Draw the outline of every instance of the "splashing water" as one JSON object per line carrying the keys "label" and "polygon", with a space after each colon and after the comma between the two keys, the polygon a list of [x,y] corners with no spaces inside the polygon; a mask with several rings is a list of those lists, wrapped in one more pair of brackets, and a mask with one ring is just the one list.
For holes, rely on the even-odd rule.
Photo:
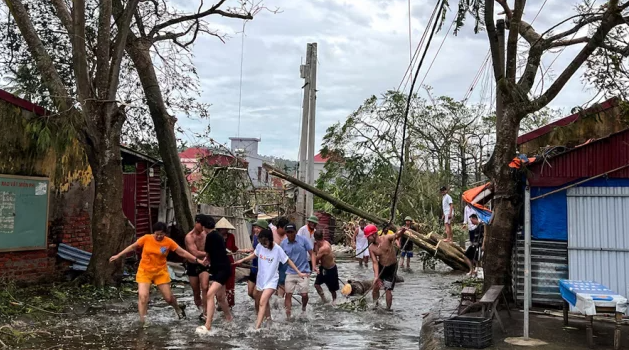
{"label": "splashing water", "polygon": [[[221,312],[216,312],[211,331],[207,334],[197,335],[195,330],[201,325],[189,286],[172,289],[180,303],[188,306],[188,320],[177,320],[173,309],[164,302],[158,292],[152,291],[147,318],[147,326],[139,325],[135,300],[129,300],[92,315],[77,316],[48,322],[47,329],[52,335],[41,337],[20,347],[27,349],[56,346],[65,349],[134,349],[138,350],[159,349],[320,349],[369,349],[414,348],[418,346],[422,315],[444,299],[449,300],[449,285],[456,280],[457,276],[444,272],[422,272],[418,260],[413,262],[417,268],[414,272],[398,271],[406,282],[397,284],[393,293],[393,312],[384,311],[384,296],[380,300],[381,308],[374,309],[371,295],[366,297],[368,308],[364,311],[351,311],[343,305],[352,301],[338,293],[337,306],[323,305],[313,286],[314,274],[310,282],[310,299],[306,312],[301,315],[301,306],[293,300],[293,319],[286,320],[283,300],[273,296],[271,303],[272,322],[266,322],[260,330],[254,330],[255,318],[253,302],[248,296],[245,282],[236,285],[236,304],[233,310],[234,320],[230,323],[224,321]],[[357,279],[368,280],[373,278],[373,270],[358,267],[357,263],[348,261],[338,261],[340,280]],[[323,286],[327,299],[331,298],[327,288]]]}

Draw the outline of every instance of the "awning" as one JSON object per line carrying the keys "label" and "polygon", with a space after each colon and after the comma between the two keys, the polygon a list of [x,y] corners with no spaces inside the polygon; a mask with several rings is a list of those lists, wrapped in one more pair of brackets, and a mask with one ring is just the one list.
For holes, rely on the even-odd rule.
{"label": "awning", "polygon": [[491,183],[488,183],[468,190],[463,193],[462,198],[464,202],[472,205],[474,210],[475,210],[482,221],[487,223],[491,217],[492,213],[490,209],[484,205],[490,200],[493,195],[491,188]]}

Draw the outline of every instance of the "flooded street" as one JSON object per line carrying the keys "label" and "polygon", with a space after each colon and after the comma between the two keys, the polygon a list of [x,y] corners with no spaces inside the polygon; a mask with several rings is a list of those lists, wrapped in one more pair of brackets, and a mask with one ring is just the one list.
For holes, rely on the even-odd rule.
{"label": "flooded street", "polygon": [[[311,277],[310,303],[306,314],[299,316],[301,307],[294,300],[293,305],[294,320],[286,321],[282,301],[275,296],[271,302],[274,323],[257,332],[252,328],[255,320],[253,301],[246,295],[246,283],[236,284],[236,304],[234,311],[235,321],[229,325],[223,322],[221,313],[216,314],[212,334],[204,336],[195,335],[195,330],[200,324],[189,287],[174,289],[180,301],[188,306],[188,319],[181,321],[175,319],[174,311],[159,298],[156,291],[152,291],[152,297],[148,313],[148,328],[138,326],[135,300],[120,301],[109,308],[87,315],[51,321],[47,328],[51,335],[46,335],[22,345],[22,349],[40,348],[89,349],[295,349],[406,349],[418,347],[422,315],[440,303],[445,302],[444,308],[452,310],[451,283],[461,276],[449,274],[446,267],[440,272],[422,271],[420,262],[414,260],[415,268],[413,272],[403,271],[398,272],[406,281],[395,286],[392,313],[382,309],[362,311],[350,311],[322,304],[313,286],[314,276]],[[344,282],[348,279],[372,279],[373,269],[359,268],[356,262],[343,261],[338,264],[340,277]],[[339,294],[338,304],[350,301]],[[384,296],[379,301],[384,306]],[[368,299],[371,307],[371,295]]]}

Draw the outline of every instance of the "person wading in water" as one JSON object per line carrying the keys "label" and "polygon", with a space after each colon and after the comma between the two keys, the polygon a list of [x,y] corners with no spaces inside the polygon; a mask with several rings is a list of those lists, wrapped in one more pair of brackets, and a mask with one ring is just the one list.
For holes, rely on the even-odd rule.
{"label": "person wading in water", "polygon": [[324,303],[327,303],[321,284],[325,284],[330,292],[332,297],[332,305],[335,305],[336,297],[337,296],[336,292],[340,289],[339,284],[338,270],[335,260],[335,256],[332,250],[330,243],[324,240],[322,232],[317,231],[314,235],[315,241],[314,251],[316,254],[316,260],[319,265],[319,271],[316,277],[314,286],[318,293]]}
{"label": "person wading in water", "polygon": [[215,221],[210,215],[204,215],[203,225],[205,229],[211,231],[206,235],[205,250],[207,254],[205,262],[209,262],[212,283],[209,288],[207,296],[207,317],[205,325],[197,328],[197,332],[202,334],[211,330],[213,316],[216,308],[216,304],[214,298],[216,297],[224,315],[226,321],[230,323],[233,319],[231,311],[226,299],[226,291],[225,286],[231,275],[231,264],[227,254],[225,240],[221,234],[215,228]]}
{"label": "person wading in water", "polygon": [[359,262],[359,266],[362,267],[363,265],[368,268],[368,263],[369,255],[367,238],[365,236],[364,231],[366,224],[365,220],[359,220],[359,226],[356,230],[353,237],[354,242],[353,243],[354,247],[356,251],[356,258]]}
{"label": "person wading in water", "polygon": [[307,274],[301,273],[297,267],[288,257],[281,247],[273,242],[273,235],[270,229],[264,229],[258,236],[259,243],[255,249],[254,253],[245,258],[235,262],[236,266],[258,257],[258,270],[256,286],[259,307],[255,328],[259,329],[262,323],[265,318],[271,319],[269,300],[276,291],[279,279],[279,275],[278,270],[280,262],[287,264],[298,273],[299,278],[308,278]]}
{"label": "person wading in water", "polygon": [[387,310],[391,310],[392,300],[392,292],[395,286],[397,267],[397,261],[396,250],[394,245],[394,241],[402,236],[407,228],[403,228],[395,234],[390,234],[379,236],[376,233],[378,228],[374,225],[368,225],[365,229],[365,234],[370,245],[369,247],[370,255],[372,260],[374,275],[373,299],[376,304],[380,296],[380,289],[383,288],[385,290]]}
{"label": "person wading in water", "polygon": [[167,254],[172,251],[184,258],[195,262],[201,264],[202,262],[185,250],[181,248],[171,239],[166,236],[167,227],[165,223],[157,222],[153,227],[153,234],[148,234],[140,238],[135,242],[116,255],[112,256],[109,260],[111,263],[129,253],[134,251],[138,248],[142,248],[141,258],[136,277],[136,281],[138,284],[138,309],[141,323],[144,324],[148,305],[150,288],[151,284],[155,284],[160,291],[165,301],[173,307],[179,319],[185,318],[185,305],[179,306],[176,299],[172,293],[170,284],[171,280],[167,265]]}
{"label": "person wading in water", "polygon": [[[200,318],[204,320],[206,311],[206,297],[209,286],[209,271],[208,267],[195,262],[195,259],[188,259],[186,263],[186,273],[189,279],[190,285],[193,292],[194,302],[200,313]],[[201,262],[206,256],[204,250],[206,234],[202,223],[203,215],[197,215],[195,218],[195,225],[192,231],[187,234],[185,238],[186,249]]]}

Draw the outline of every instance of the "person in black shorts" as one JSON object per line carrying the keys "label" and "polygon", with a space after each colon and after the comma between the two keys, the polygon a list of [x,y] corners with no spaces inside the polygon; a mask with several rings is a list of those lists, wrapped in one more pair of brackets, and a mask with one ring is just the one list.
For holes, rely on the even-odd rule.
{"label": "person in black shorts", "polygon": [[471,223],[477,227],[472,231],[471,235],[473,235],[474,239],[471,246],[465,251],[465,255],[469,261],[467,265],[470,265],[470,272],[467,274],[471,276],[476,276],[476,269],[481,258],[484,247],[484,224],[481,222],[476,214],[472,214],[469,218]]}
{"label": "person in black shorts", "polygon": [[210,232],[206,235],[205,246],[205,251],[207,254],[206,260],[210,262],[210,280],[214,282],[210,286],[206,299],[207,307],[207,317],[205,325],[197,328],[197,332],[201,333],[205,333],[211,330],[213,316],[216,308],[215,297],[216,297],[222,309],[227,322],[231,322],[233,318],[232,314],[226,299],[226,294],[225,285],[231,274],[231,264],[227,254],[225,240],[215,228],[215,220],[211,217],[207,215],[204,221],[204,228]]}
{"label": "person in black shorts", "polygon": [[339,283],[338,270],[335,261],[335,256],[332,250],[330,243],[323,239],[323,233],[320,231],[315,231],[314,236],[315,241],[314,250],[316,254],[316,261],[319,266],[319,270],[315,280],[315,288],[324,303],[327,303],[323,290],[320,286],[325,283],[332,296],[332,305],[335,305],[336,293],[340,288]]}

